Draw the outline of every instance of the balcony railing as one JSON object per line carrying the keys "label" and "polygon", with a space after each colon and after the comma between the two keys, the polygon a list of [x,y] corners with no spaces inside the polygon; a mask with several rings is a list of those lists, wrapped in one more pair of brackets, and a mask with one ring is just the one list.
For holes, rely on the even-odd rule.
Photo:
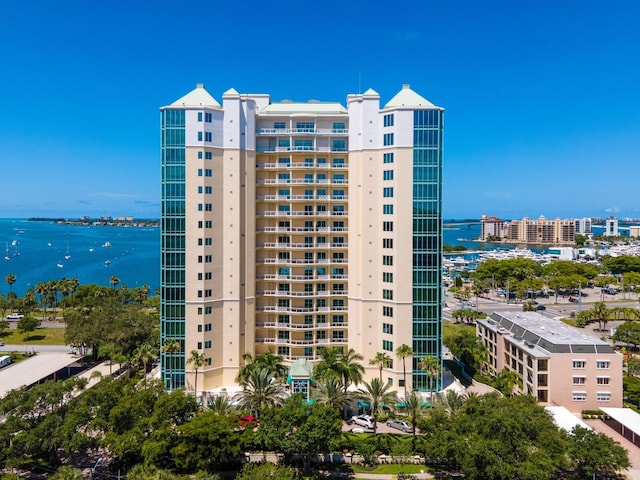
{"label": "balcony railing", "polygon": [[264,217],[313,217],[342,217],[347,216],[347,211],[303,211],[299,210],[279,211],[266,210],[266,211],[257,212],[257,216]]}
{"label": "balcony railing", "polygon": [[256,343],[267,344],[272,344],[292,346],[299,346],[320,345],[324,345],[332,343],[346,343],[347,339],[326,339],[304,340],[299,340],[285,339],[266,337],[260,337],[255,340]]}
{"label": "balcony railing", "polygon": [[258,164],[255,166],[259,169],[284,169],[282,170],[291,169],[344,169],[348,168],[348,163],[316,163],[296,162],[294,163],[268,163]]}
{"label": "balcony railing", "polygon": [[279,179],[258,179],[256,182],[257,185],[311,185],[315,184],[324,185],[344,185],[348,184],[348,179],[318,179],[292,178],[283,179],[277,178]]}
{"label": "balcony railing", "polygon": [[310,330],[317,329],[340,328],[347,328],[348,326],[347,322],[318,323],[312,324],[299,324],[295,323],[273,322],[256,322],[256,328],[275,328],[281,330],[287,329],[292,330]]}
{"label": "balcony railing", "polygon": [[347,135],[350,131],[347,129],[319,128],[286,128],[282,129],[270,128],[260,128],[255,130],[257,135],[279,135],[302,134],[334,135]]}
{"label": "balcony railing", "polygon": [[330,200],[339,201],[344,201],[348,200],[348,196],[344,195],[276,195],[260,195],[256,197],[258,201],[303,201],[308,201],[319,200],[326,201]]}
{"label": "balcony railing", "polygon": [[326,233],[345,232],[349,231],[347,227],[284,227],[266,226],[257,229],[258,232],[263,233],[289,233],[304,232],[302,233],[311,232],[322,232]]}

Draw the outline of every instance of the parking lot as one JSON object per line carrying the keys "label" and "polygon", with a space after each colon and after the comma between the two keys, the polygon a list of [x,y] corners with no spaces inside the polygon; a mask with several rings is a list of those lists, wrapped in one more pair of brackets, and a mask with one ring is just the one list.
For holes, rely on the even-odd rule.
{"label": "parking lot", "polygon": [[[377,425],[377,433],[393,433],[407,435],[413,435],[410,433],[406,433],[394,428],[387,426],[384,421],[379,421]],[[364,433],[373,433],[373,430],[364,428],[362,426],[354,424],[349,424],[345,421],[343,421],[342,430],[344,432],[351,432],[354,428],[358,429],[362,429]]]}

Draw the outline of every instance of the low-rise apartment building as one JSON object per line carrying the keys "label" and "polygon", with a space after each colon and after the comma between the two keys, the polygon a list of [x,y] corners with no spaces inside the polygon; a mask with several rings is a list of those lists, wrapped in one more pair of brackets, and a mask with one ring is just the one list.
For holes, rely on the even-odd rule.
{"label": "low-rise apartment building", "polygon": [[604,341],[591,336],[584,331],[534,312],[494,312],[489,318],[477,320],[477,334],[489,351],[485,366],[490,374],[497,374],[506,369],[517,373],[520,383],[516,388],[519,393],[532,395],[544,406],[563,406],[573,412],[608,407],[621,407],[623,400],[622,390],[623,356]]}

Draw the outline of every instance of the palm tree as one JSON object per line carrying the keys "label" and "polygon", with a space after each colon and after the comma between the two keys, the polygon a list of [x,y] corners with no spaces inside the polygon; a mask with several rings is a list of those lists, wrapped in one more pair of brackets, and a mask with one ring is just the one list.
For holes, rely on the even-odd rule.
{"label": "palm tree", "polygon": [[342,353],[339,357],[339,366],[343,382],[344,391],[346,391],[351,383],[358,385],[362,382],[364,371],[364,367],[359,362],[365,358],[360,354],[356,353],[354,349],[349,349],[346,353]]}
{"label": "palm tree", "polygon": [[439,360],[436,356],[429,355],[420,358],[418,364],[420,369],[426,372],[427,374],[429,389],[430,399],[433,395],[433,380],[437,379],[440,373],[441,369],[441,365]]}
{"label": "palm tree", "polygon": [[73,298],[75,304],[75,293],[79,288],[80,284],[78,278],[74,277],[69,280],[69,284]]}
{"label": "palm tree", "polygon": [[224,396],[219,395],[214,397],[212,401],[207,405],[208,409],[220,415],[227,415],[236,412],[236,407]]}
{"label": "palm tree", "polygon": [[404,405],[404,409],[408,416],[409,422],[413,428],[413,441],[415,446],[417,423],[418,419],[425,413],[425,404],[422,399],[413,391],[405,400]]}
{"label": "palm tree", "polygon": [[280,380],[286,379],[288,369],[282,362],[282,357],[275,355],[270,349],[266,352],[253,357],[250,353],[243,354],[242,358],[245,362],[244,366],[240,368],[236,380],[238,383],[243,384],[250,376],[252,372],[260,368],[264,368],[271,372],[274,376]]}
{"label": "palm tree", "polygon": [[237,394],[233,399],[240,402],[243,407],[248,409],[255,414],[256,418],[260,418],[260,413],[264,408],[272,406],[279,406],[284,403],[285,389],[283,385],[276,379],[273,373],[264,368],[260,368],[251,372],[249,377],[243,385],[243,391]]}
{"label": "palm tree", "polygon": [[137,348],[134,352],[134,357],[135,361],[139,361],[143,363],[143,382],[146,387],[147,367],[148,363],[153,361],[158,358],[157,349],[148,343],[144,343]]}
{"label": "palm tree", "polygon": [[16,275],[11,273],[10,273],[6,275],[5,280],[5,284],[6,282],[9,286],[10,290],[11,293],[13,284],[16,282]]}
{"label": "palm tree", "polygon": [[47,285],[44,281],[40,283],[36,284],[35,290],[39,297],[42,307],[43,311],[42,320],[46,320],[46,298],[48,291]]}
{"label": "palm tree", "polygon": [[604,302],[596,302],[593,307],[589,312],[590,318],[598,321],[599,325],[599,330],[602,331],[608,321],[609,314],[609,310]]}
{"label": "palm tree", "polygon": [[114,276],[111,276],[109,282],[111,286],[115,289],[120,282],[120,280],[116,275],[112,275]]}
{"label": "palm tree", "polygon": [[394,407],[396,400],[397,392],[390,390],[391,386],[389,383],[384,383],[377,378],[373,378],[370,383],[363,382],[363,387],[358,390],[358,397],[365,401],[369,402],[371,406],[371,413],[374,419],[374,436],[377,432],[377,420],[380,408],[384,404],[388,404]]}
{"label": "palm tree", "polygon": [[[453,390],[448,390],[445,392],[440,392],[437,396],[437,402],[431,406],[433,407],[435,406],[441,408],[450,415],[459,410],[469,397],[466,395],[462,395]],[[475,391],[470,393],[475,394]]]}
{"label": "palm tree", "polygon": [[343,350],[339,347],[323,348],[318,348],[317,353],[321,358],[314,366],[314,377],[318,379],[322,379],[328,376],[333,376],[338,378],[342,378],[341,370],[339,365],[340,363],[340,356]]}
{"label": "palm tree", "polygon": [[195,372],[195,383],[194,387],[196,399],[198,395],[197,385],[198,373],[199,368],[205,365],[206,360],[204,354],[199,352],[196,350],[192,350],[188,359],[187,360],[187,364],[193,364]]}
{"label": "palm tree", "polygon": [[404,388],[404,392],[405,400],[407,397],[407,393],[406,370],[406,358],[412,356],[414,352],[411,347],[405,344],[401,344],[395,351],[396,355],[402,359],[403,367]]}
{"label": "palm tree", "polygon": [[173,389],[173,354],[180,352],[181,346],[179,341],[175,339],[170,340],[166,340],[162,348],[163,352],[167,353],[167,361],[169,368],[170,391],[174,390]]}
{"label": "palm tree", "polygon": [[352,395],[344,390],[342,382],[334,377],[330,376],[319,381],[318,382],[313,393],[313,398],[318,402],[329,406],[337,410],[341,411],[350,405]]}
{"label": "palm tree", "polygon": [[381,382],[382,380],[383,368],[387,368],[391,366],[392,362],[391,357],[387,353],[381,352],[377,352],[373,359],[369,360],[369,364],[378,366],[379,370],[379,378]]}

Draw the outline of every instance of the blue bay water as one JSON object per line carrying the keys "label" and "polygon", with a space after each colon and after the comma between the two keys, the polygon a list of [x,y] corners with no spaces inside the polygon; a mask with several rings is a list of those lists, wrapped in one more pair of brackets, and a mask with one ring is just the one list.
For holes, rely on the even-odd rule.
{"label": "blue bay water", "polygon": [[[81,284],[95,284],[109,286],[109,279],[114,275],[118,277],[121,283],[131,287],[150,285],[152,294],[160,285],[160,228],[154,227],[86,226],[58,224],[51,222],[34,222],[21,219],[0,219],[0,289],[5,295],[9,289],[4,280],[7,274],[14,274],[17,280],[12,289],[19,295],[23,295],[27,290],[44,281],[77,277]],[[444,244],[462,245],[475,250],[480,245],[472,240],[480,235],[479,224],[448,227],[444,229]],[[66,260],[67,244],[70,259]],[[11,260],[3,260],[6,253]],[[103,247],[108,241],[110,248]],[[104,265],[108,258],[111,264]],[[21,255],[15,256],[16,250]]]}
{"label": "blue bay water", "polygon": [[[131,288],[148,284],[153,294],[160,283],[160,229],[156,227],[132,227],[67,225],[50,222],[36,222],[19,219],[0,219],[0,271],[1,291],[6,295],[9,289],[4,280],[7,274],[14,274],[17,278],[12,290],[22,296],[27,290],[44,281],[76,277],[81,284],[95,284],[109,286],[109,280],[114,274],[124,284]],[[70,258],[66,260],[67,246]],[[111,262],[105,265],[107,259]],[[108,248],[103,246],[110,243]]]}

